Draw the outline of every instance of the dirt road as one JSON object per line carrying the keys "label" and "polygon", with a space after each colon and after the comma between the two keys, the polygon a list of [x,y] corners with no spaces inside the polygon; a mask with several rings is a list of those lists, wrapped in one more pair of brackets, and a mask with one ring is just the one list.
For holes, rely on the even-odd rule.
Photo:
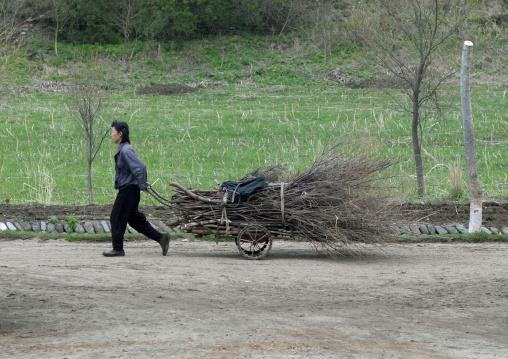
{"label": "dirt road", "polygon": [[2,358],[391,358],[508,358],[508,245],[501,243],[475,244],[388,244],[382,249],[367,247],[360,249],[361,257],[350,254],[334,259],[316,252],[308,244],[276,241],[268,257],[260,262],[242,259],[233,243],[171,242],[170,253],[164,258],[151,241],[127,242],[125,258],[106,258],[101,256],[102,250],[110,249],[108,243],[70,243],[63,240],[34,240],[0,240],[0,353]]}

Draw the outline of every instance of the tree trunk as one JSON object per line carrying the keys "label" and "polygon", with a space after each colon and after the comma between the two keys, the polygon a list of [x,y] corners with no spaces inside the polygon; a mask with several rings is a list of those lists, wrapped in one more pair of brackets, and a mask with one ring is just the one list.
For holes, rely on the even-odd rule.
{"label": "tree trunk", "polygon": [[470,212],[469,233],[480,232],[482,223],[482,193],[477,170],[473,125],[471,101],[470,96],[470,67],[473,43],[469,41],[465,41],[463,46],[461,68],[461,95],[463,122],[464,143],[465,151],[467,175],[470,193]]}
{"label": "tree trunk", "polygon": [[413,98],[413,110],[411,130],[413,147],[413,151],[415,162],[417,178],[418,192],[418,196],[420,200],[423,199],[425,192],[424,184],[423,167],[421,153],[421,147],[419,141],[419,136],[418,132],[419,124],[419,116],[418,99],[418,95],[414,93]]}
{"label": "tree trunk", "polygon": [[88,192],[89,204],[92,205],[93,203],[93,199],[92,180],[92,176],[91,172],[92,168],[92,163],[90,162],[89,161],[87,170],[88,174]]}
{"label": "tree trunk", "polygon": [[89,204],[92,205],[93,203],[93,198],[92,177],[92,164],[93,160],[92,153],[92,138],[87,138],[86,142],[87,160],[87,174],[88,192]]}
{"label": "tree trunk", "polygon": [[58,38],[59,24],[57,20],[54,36],[54,48],[56,57],[58,57]]}

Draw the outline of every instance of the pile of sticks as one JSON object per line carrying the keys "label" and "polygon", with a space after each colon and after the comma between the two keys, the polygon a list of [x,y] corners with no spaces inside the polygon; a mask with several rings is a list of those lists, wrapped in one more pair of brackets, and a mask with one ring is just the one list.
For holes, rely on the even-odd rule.
{"label": "pile of sticks", "polygon": [[338,250],[355,243],[380,243],[386,235],[392,233],[394,221],[399,217],[398,203],[390,199],[383,186],[379,186],[380,174],[392,164],[388,158],[373,160],[367,156],[352,152],[347,156],[337,154],[333,149],[323,153],[309,169],[302,173],[298,173],[278,183],[270,183],[268,187],[253,194],[248,199],[233,203],[228,202],[226,194],[221,190],[194,190],[188,189],[175,182],[171,183],[175,190],[170,203],[180,214],[179,220],[172,225],[196,234],[214,234],[218,236],[236,236],[241,228],[250,224],[262,225],[274,236],[293,236],[307,240],[321,249],[330,250]]}

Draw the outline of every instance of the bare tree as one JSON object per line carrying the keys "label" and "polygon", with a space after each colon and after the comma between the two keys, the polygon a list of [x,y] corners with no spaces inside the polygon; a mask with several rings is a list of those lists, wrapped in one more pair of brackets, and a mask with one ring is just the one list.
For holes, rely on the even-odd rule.
{"label": "bare tree", "polygon": [[87,172],[88,192],[89,204],[93,204],[92,173],[92,164],[104,140],[108,135],[110,128],[99,115],[103,102],[103,95],[92,85],[75,85],[73,92],[72,106],[71,110],[73,110],[77,116],[75,116],[76,120],[81,128],[85,141],[85,147],[87,158]]}
{"label": "bare tree", "polygon": [[310,26],[306,26],[303,30],[307,32],[309,37],[314,40],[315,45],[323,47],[323,61],[325,65],[327,62],[327,55],[331,50],[333,39],[333,34],[338,22],[342,21],[342,13],[334,7],[337,5],[333,2],[323,0],[317,0],[311,3],[310,3],[308,8],[305,12]]}
{"label": "bare tree", "polygon": [[20,18],[20,12],[24,9],[26,1],[24,0],[0,0],[0,32],[9,38],[13,38],[13,37],[20,29],[24,22]]}
{"label": "bare tree", "polygon": [[469,41],[465,41],[463,46],[461,68],[461,95],[463,122],[464,143],[465,149],[467,175],[468,179],[470,194],[470,210],[469,233],[477,232],[481,230],[482,220],[482,193],[477,171],[475,146],[473,126],[472,111],[470,95],[470,69],[472,54],[473,43]]}
{"label": "bare tree", "polygon": [[25,0],[2,0],[0,3],[0,90],[2,89],[4,84],[10,80],[11,70],[24,62],[24,56],[25,52],[21,46],[23,33],[22,29],[30,19],[21,20],[19,14],[25,5]]}
{"label": "bare tree", "polygon": [[280,37],[285,31],[297,29],[301,29],[301,20],[308,8],[312,6],[307,0],[276,0],[274,1],[260,1],[259,4],[262,18],[264,19],[265,25],[269,27],[274,35],[277,31],[279,33],[278,37]]}
{"label": "bare tree", "polygon": [[354,11],[352,24],[353,34],[362,40],[367,50],[371,51],[380,64],[384,68],[396,79],[408,102],[399,103],[402,109],[411,114],[411,132],[418,187],[418,197],[422,199],[425,193],[422,154],[423,123],[426,117],[425,111],[433,101],[437,100],[437,91],[445,81],[458,71],[458,65],[449,62],[448,43],[467,19],[468,0],[376,0],[372,2],[362,2]]}
{"label": "bare tree", "polygon": [[149,39],[151,35],[158,27],[162,26],[163,20],[162,18],[158,18],[155,13],[147,15],[146,7],[150,6],[150,1],[146,2],[143,2],[131,0],[123,0],[112,4],[111,14],[114,22],[120,29],[124,38],[124,44],[126,47],[128,42],[133,40],[134,42],[129,58],[129,62],[132,59],[135,53],[137,42],[144,37]]}
{"label": "bare tree", "polygon": [[50,5],[51,7],[50,16],[51,14],[55,23],[54,34],[54,46],[55,54],[58,58],[58,35],[62,28],[69,19],[70,18],[69,13],[69,0],[50,0]]}
{"label": "bare tree", "polygon": [[129,0],[125,0],[118,3],[116,7],[112,11],[112,18],[116,26],[118,26],[121,31],[124,38],[124,44],[128,44],[132,30],[137,17],[139,17],[139,13],[135,7],[133,1]]}

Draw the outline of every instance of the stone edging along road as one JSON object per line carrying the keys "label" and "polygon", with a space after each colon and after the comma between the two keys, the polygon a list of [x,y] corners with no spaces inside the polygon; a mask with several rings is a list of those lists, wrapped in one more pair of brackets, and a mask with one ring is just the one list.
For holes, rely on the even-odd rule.
{"label": "stone edging along road", "polygon": [[[438,226],[440,225],[422,224],[419,225],[415,224],[400,226],[400,234],[423,235],[429,235],[460,234],[468,234],[468,228],[461,224]],[[489,234],[508,234],[508,226],[504,226],[499,229],[496,227],[489,227],[489,228],[482,226],[480,231]]]}
{"label": "stone edging along road", "polygon": [[[95,234],[110,233],[110,225],[108,221],[104,220],[91,220],[78,222],[72,228],[70,224],[65,221],[59,221],[55,223],[49,223],[45,221],[0,222],[0,231],[44,232],[49,233],[84,233]],[[450,225],[411,224],[397,227],[400,235],[434,235],[457,234],[467,234],[468,230],[464,225],[460,224]],[[508,226],[504,226],[500,228],[492,227],[482,227],[481,231],[485,233],[494,235],[499,234],[508,234]],[[167,226],[160,220],[151,221],[152,226],[161,231],[166,232],[179,232],[179,228],[171,228]],[[137,231],[128,225],[126,231],[136,235]]]}
{"label": "stone edging along road", "polygon": [[[36,233],[40,232],[51,233],[60,233],[64,234],[77,233],[101,234],[106,233],[110,233],[110,226],[109,221],[103,220],[91,220],[89,221],[76,222],[74,227],[65,221],[59,221],[55,223],[49,223],[45,221],[35,221],[29,222],[25,221],[19,222],[0,222],[0,231],[13,231],[32,232]],[[164,232],[174,232],[174,230],[168,227],[161,221],[150,221],[153,227]],[[134,234],[139,233],[129,225],[127,227],[127,232]]]}

